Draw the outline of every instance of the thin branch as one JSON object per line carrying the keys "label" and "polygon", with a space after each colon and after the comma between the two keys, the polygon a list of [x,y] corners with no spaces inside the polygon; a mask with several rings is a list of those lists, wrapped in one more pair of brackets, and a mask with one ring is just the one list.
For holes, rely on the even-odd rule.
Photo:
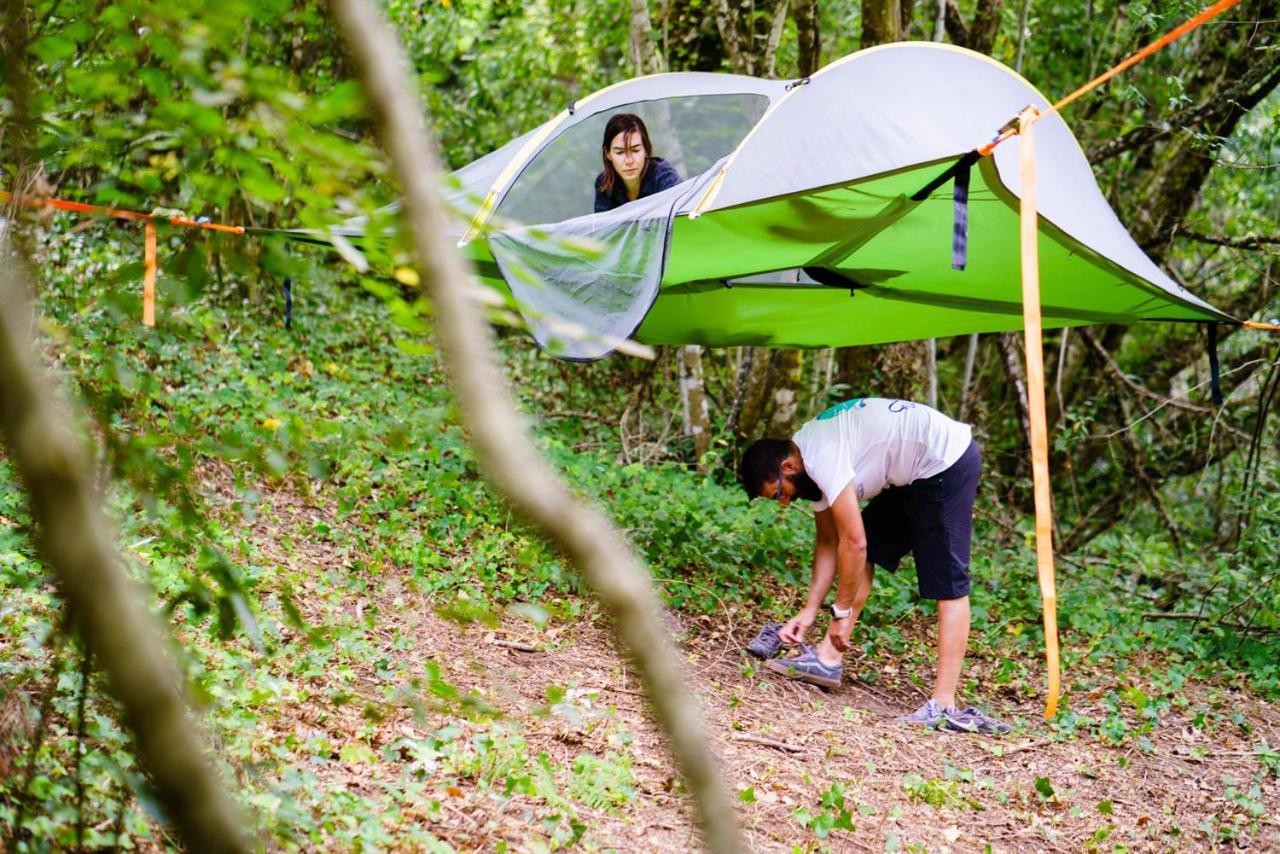
{"label": "thin branch", "polygon": [[[30,341],[33,316],[28,296],[32,289],[22,245],[26,231],[19,228],[11,248],[0,234],[0,432],[30,497],[40,555],[58,579],[59,591],[74,618],[86,649],[91,649],[107,677],[108,689],[119,701],[139,759],[153,779],[159,800],[186,848],[194,852],[234,852],[247,850],[240,830],[244,825],[205,756],[184,702],[182,677],[169,655],[166,638],[158,619],[146,608],[140,589],[123,574],[93,480],[94,463],[84,441],[73,436],[69,425],[74,423],[49,390],[55,386],[41,369]],[[14,106],[9,123],[15,127],[11,157],[19,166],[30,159],[31,119],[25,105],[29,87],[24,38],[15,37],[10,27],[3,42],[6,94]],[[9,0],[7,25],[25,21],[26,3]]]}
{"label": "thin branch", "polygon": [[333,0],[332,6],[371,107],[376,129],[404,191],[404,212],[436,318],[435,326],[457,398],[471,430],[476,453],[494,484],[518,510],[564,550],[609,611],[620,636],[639,668],[656,715],[692,794],[705,846],[714,853],[744,851],[735,816],[695,700],[681,678],[679,661],[663,626],[649,573],[601,512],[575,498],[555,476],[522,429],[511,429],[521,423],[493,355],[492,334],[463,292],[470,273],[447,235],[444,208],[438,197],[438,159],[427,138],[419,101],[410,87],[409,64],[400,45],[370,0]]}
{"label": "thin branch", "polygon": [[159,622],[142,604],[142,591],[122,573],[92,482],[92,458],[69,432],[67,414],[54,405],[46,390],[52,385],[37,366],[28,337],[31,313],[26,297],[25,268],[13,252],[0,266],[0,426],[31,498],[42,556],[58,577],[61,594],[70,605],[87,646],[95,651],[112,693],[122,704],[126,726],[132,731],[139,758],[153,776],[161,802],[189,851],[245,851],[239,828],[244,827],[205,757],[182,697],[182,679],[171,659]]}
{"label": "thin branch", "polygon": [[1158,402],[1163,406],[1172,406],[1179,409],[1203,414],[1213,412],[1213,408],[1189,403],[1174,397],[1167,397],[1149,389],[1127,376],[1120,368],[1113,358],[1088,327],[1080,327],[1080,334],[1104,362],[1110,374],[1133,392]]}
{"label": "thin branch", "polygon": [[736,741],[760,745],[773,748],[785,752],[795,754],[804,752],[805,748],[801,746],[773,739],[747,734],[736,734],[733,739]]}
{"label": "thin branch", "polygon": [[1273,68],[1264,63],[1258,63],[1234,86],[1204,103],[1179,111],[1157,125],[1138,127],[1095,147],[1088,152],[1088,160],[1095,165],[1133,149],[1152,145],[1180,131],[1224,118],[1234,110],[1248,111],[1280,83],[1280,68]]}
{"label": "thin branch", "polygon": [[1179,228],[1173,233],[1175,238],[1180,237],[1211,245],[1241,249],[1259,249],[1265,246],[1280,245],[1280,237],[1256,236],[1235,239],[1229,238],[1216,237],[1184,228]]}
{"label": "thin branch", "polygon": [[1239,630],[1258,632],[1269,634],[1280,634],[1280,629],[1265,629],[1249,624],[1216,620],[1211,617],[1193,613],[1155,612],[1147,612],[1142,615],[1146,619],[1154,619],[1199,622],[1210,622],[1214,625],[1218,625]]}

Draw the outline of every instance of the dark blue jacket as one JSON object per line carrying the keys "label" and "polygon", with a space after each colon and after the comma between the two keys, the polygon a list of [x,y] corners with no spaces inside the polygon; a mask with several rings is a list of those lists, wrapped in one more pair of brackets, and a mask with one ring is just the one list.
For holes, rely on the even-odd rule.
{"label": "dark blue jacket", "polygon": [[[637,199],[649,196],[679,184],[682,180],[675,168],[659,157],[650,159],[642,176],[640,189]],[[616,181],[611,193],[606,193],[599,189],[605,173],[601,172],[595,180],[595,198],[594,209],[597,213],[611,210],[628,202],[625,185],[619,180]]]}

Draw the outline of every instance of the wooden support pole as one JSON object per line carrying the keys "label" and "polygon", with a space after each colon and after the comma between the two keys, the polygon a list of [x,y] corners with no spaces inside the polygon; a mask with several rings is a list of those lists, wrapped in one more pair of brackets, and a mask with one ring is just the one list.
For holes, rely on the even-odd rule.
{"label": "wooden support pole", "polygon": [[1020,142],[1020,191],[1021,267],[1026,367],[1036,526],[1036,552],[1039,583],[1041,591],[1048,675],[1048,690],[1045,718],[1055,716],[1060,691],[1059,656],[1056,611],[1057,602],[1052,535],[1052,513],[1049,475],[1041,310],[1038,268],[1038,219],[1035,189],[1035,164],[1032,120],[1037,113],[1034,107],[1028,107],[1019,118]]}

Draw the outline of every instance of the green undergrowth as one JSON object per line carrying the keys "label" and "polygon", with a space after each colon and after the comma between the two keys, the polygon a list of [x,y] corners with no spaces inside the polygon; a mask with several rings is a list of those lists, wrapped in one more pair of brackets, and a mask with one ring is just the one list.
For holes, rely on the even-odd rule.
{"label": "green undergrowth", "polygon": [[[560,688],[544,709],[580,729],[608,731],[609,747],[559,763],[525,743],[518,723],[496,714],[489,697],[456,687],[447,669],[394,616],[411,598],[458,622],[490,621],[510,607],[530,619],[531,633],[599,615],[566,559],[514,516],[482,478],[429,337],[429,312],[415,294],[397,286],[346,281],[307,259],[297,262],[293,329],[285,329],[279,291],[264,284],[246,301],[235,285],[162,276],[158,328],[140,327],[130,269],[103,225],[62,237],[41,292],[45,354],[87,414],[109,482],[108,503],[129,568],[173,621],[179,654],[214,741],[215,755],[263,839],[289,848],[443,846],[427,829],[463,785],[496,804],[516,799],[530,817],[524,848],[552,850],[591,841],[583,813],[619,813],[638,798],[626,735],[606,719],[579,715]],[[509,331],[500,338],[504,363],[537,444],[575,491],[600,505],[647,561],[666,603],[692,617],[729,618],[744,632],[794,613],[807,579],[812,524],[805,510],[746,500],[723,467],[701,478],[678,451],[629,465],[617,434],[621,403],[651,368],[620,358],[585,367],[556,364]],[[1117,534],[1058,567],[1066,702],[1050,731],[1058,738],[1094,738],[1141,749],[1192,679],[1276,694],[1280,675],[1263,635],[1192,622],[1145,620],[1160,574],[1177,566],[1189,591],[1204,591],[1212,614],[1229,608],[1273,546],[1268,496],[1241,552],[1201,554],[1190,564],[1161,545],[1159,532]],[[79,647],[61,628],[61,605],[32,544],[30,515],[11,464],[0,458],[0,688],[26,728],[10,729],[0,753],[11,772],[0,776],[0,824],[8,832],[21,809],[28,851],[75,846],[78,787],[86,792],[81,834],[87,847],[148,840],[171,845],[103,687],[92,677],[82,717]],[[980,521],[974,542],[974,665],[964,690],[974,698],[1038,696],[1042,690],[1040,604],[1029,538],[1008,544],[1008,531]],[[875,595],[854,635],[863,680],[885,679],[881,667],[927,674],[933,653],[916,617],[922,609],[910,571],[878,574]],[[1201,727],[1242,727],[1225,699],[1194,710]],[[421,732],[387,741],[374,738],[382,721],[408,709]],[[805,812],[805,826],[839,828],[849,816],[835,792],[824,814]],[[287,709],[316,708],[313,727],[276,731]],[[47,685],[57,685],[38,751],[30,751]],[[648,419],[675,405],[657,378]],[[910,796],[928,801],[943,789],[915,780]],[[376,781],[353,790],[350,775]]]}

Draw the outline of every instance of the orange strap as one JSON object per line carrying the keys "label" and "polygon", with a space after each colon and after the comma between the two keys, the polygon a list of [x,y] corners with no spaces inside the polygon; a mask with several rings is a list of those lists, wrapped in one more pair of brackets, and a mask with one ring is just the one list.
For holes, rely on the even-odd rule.
{"label": "orange strap", "polygon": [[1034,141],[1032,127],[1036,113],[1035,107],[1028,107],[1019,118],[1020,146],[1020,220],[1023,311],[1036,527],[1036,552],[1039,583],[1041,591],[1048,674],[1048,693],[1045,718],[1055,716],[1060,690],[1059,657],[1056,612],[1057,603],[1052,532],[1052,513],[1048,458],[1048,435],[1046,415],[1040,289],[1038,270],[1038,220],[1036,202]]}
{"label": "orange strap", "polygon": [[157,236],[154,222],[148,220],[145,224],[145,262],[143,304],[143,326],[155,327],[155,286],[157,267]]}
{"label": "orange strap", "polygon": [[1280,332],[1280,324],[1268,323],[1253,321],[1244,321],[1242,325],[1246,328],[1262,330],[1267,331]]}
{"label": "orange strap", "polygon": [[199,221],[180,216],[167,217],[59,199],[14,196],[9,192],[0,190],[0,203],[16,202],[31,207],[46,207],[68,212],[94,214],[123,220],[144,222],[145,228],[143,307],[143,325],[150,327],[155,327],[155,286],[158,260],[156,222],[165,221],[174,226],[201,229],[241,235],[245,233],[244,227]]}
{"label": "orange strap", "polygon": [[32,207],[47,207],[69,212],[86,213],[133,221],[165,221],[174,226],[196,228],[243,235],[245,231],[243,226],[229,225],[199,221],[180,216],[164,217],[132,211],[65,200],[48,198],[15,197],[9,192],[0,190],[0,202],[7,203],[12,199],[21,204]]}
{"label": "orange strap", "polygon": [[1080,97],[1164,47],[1230,8],[1238,4],[1241,0],[1219,0],[1219,1],[1121,62],[1109,70],[1083,85],[1057,102],[1038,117],[1032,119],[1033,123],[1046,114],[1058,111]]}
{"label": "orange strap", "polygon": [[[1230,8],[1238,4],[1241,0],[1220,0],[1198,14],[1124,60],[1112,68],[1086,83],[1030,119],[1032,124],[1049,114],[1055,113],[1108,80],[1124,71]],[[1018,132],[1010,126],[1015,122],[1011,122],[998,132],[997,136],[977,150],[981,156],[988,156],[1002,142]]]}

